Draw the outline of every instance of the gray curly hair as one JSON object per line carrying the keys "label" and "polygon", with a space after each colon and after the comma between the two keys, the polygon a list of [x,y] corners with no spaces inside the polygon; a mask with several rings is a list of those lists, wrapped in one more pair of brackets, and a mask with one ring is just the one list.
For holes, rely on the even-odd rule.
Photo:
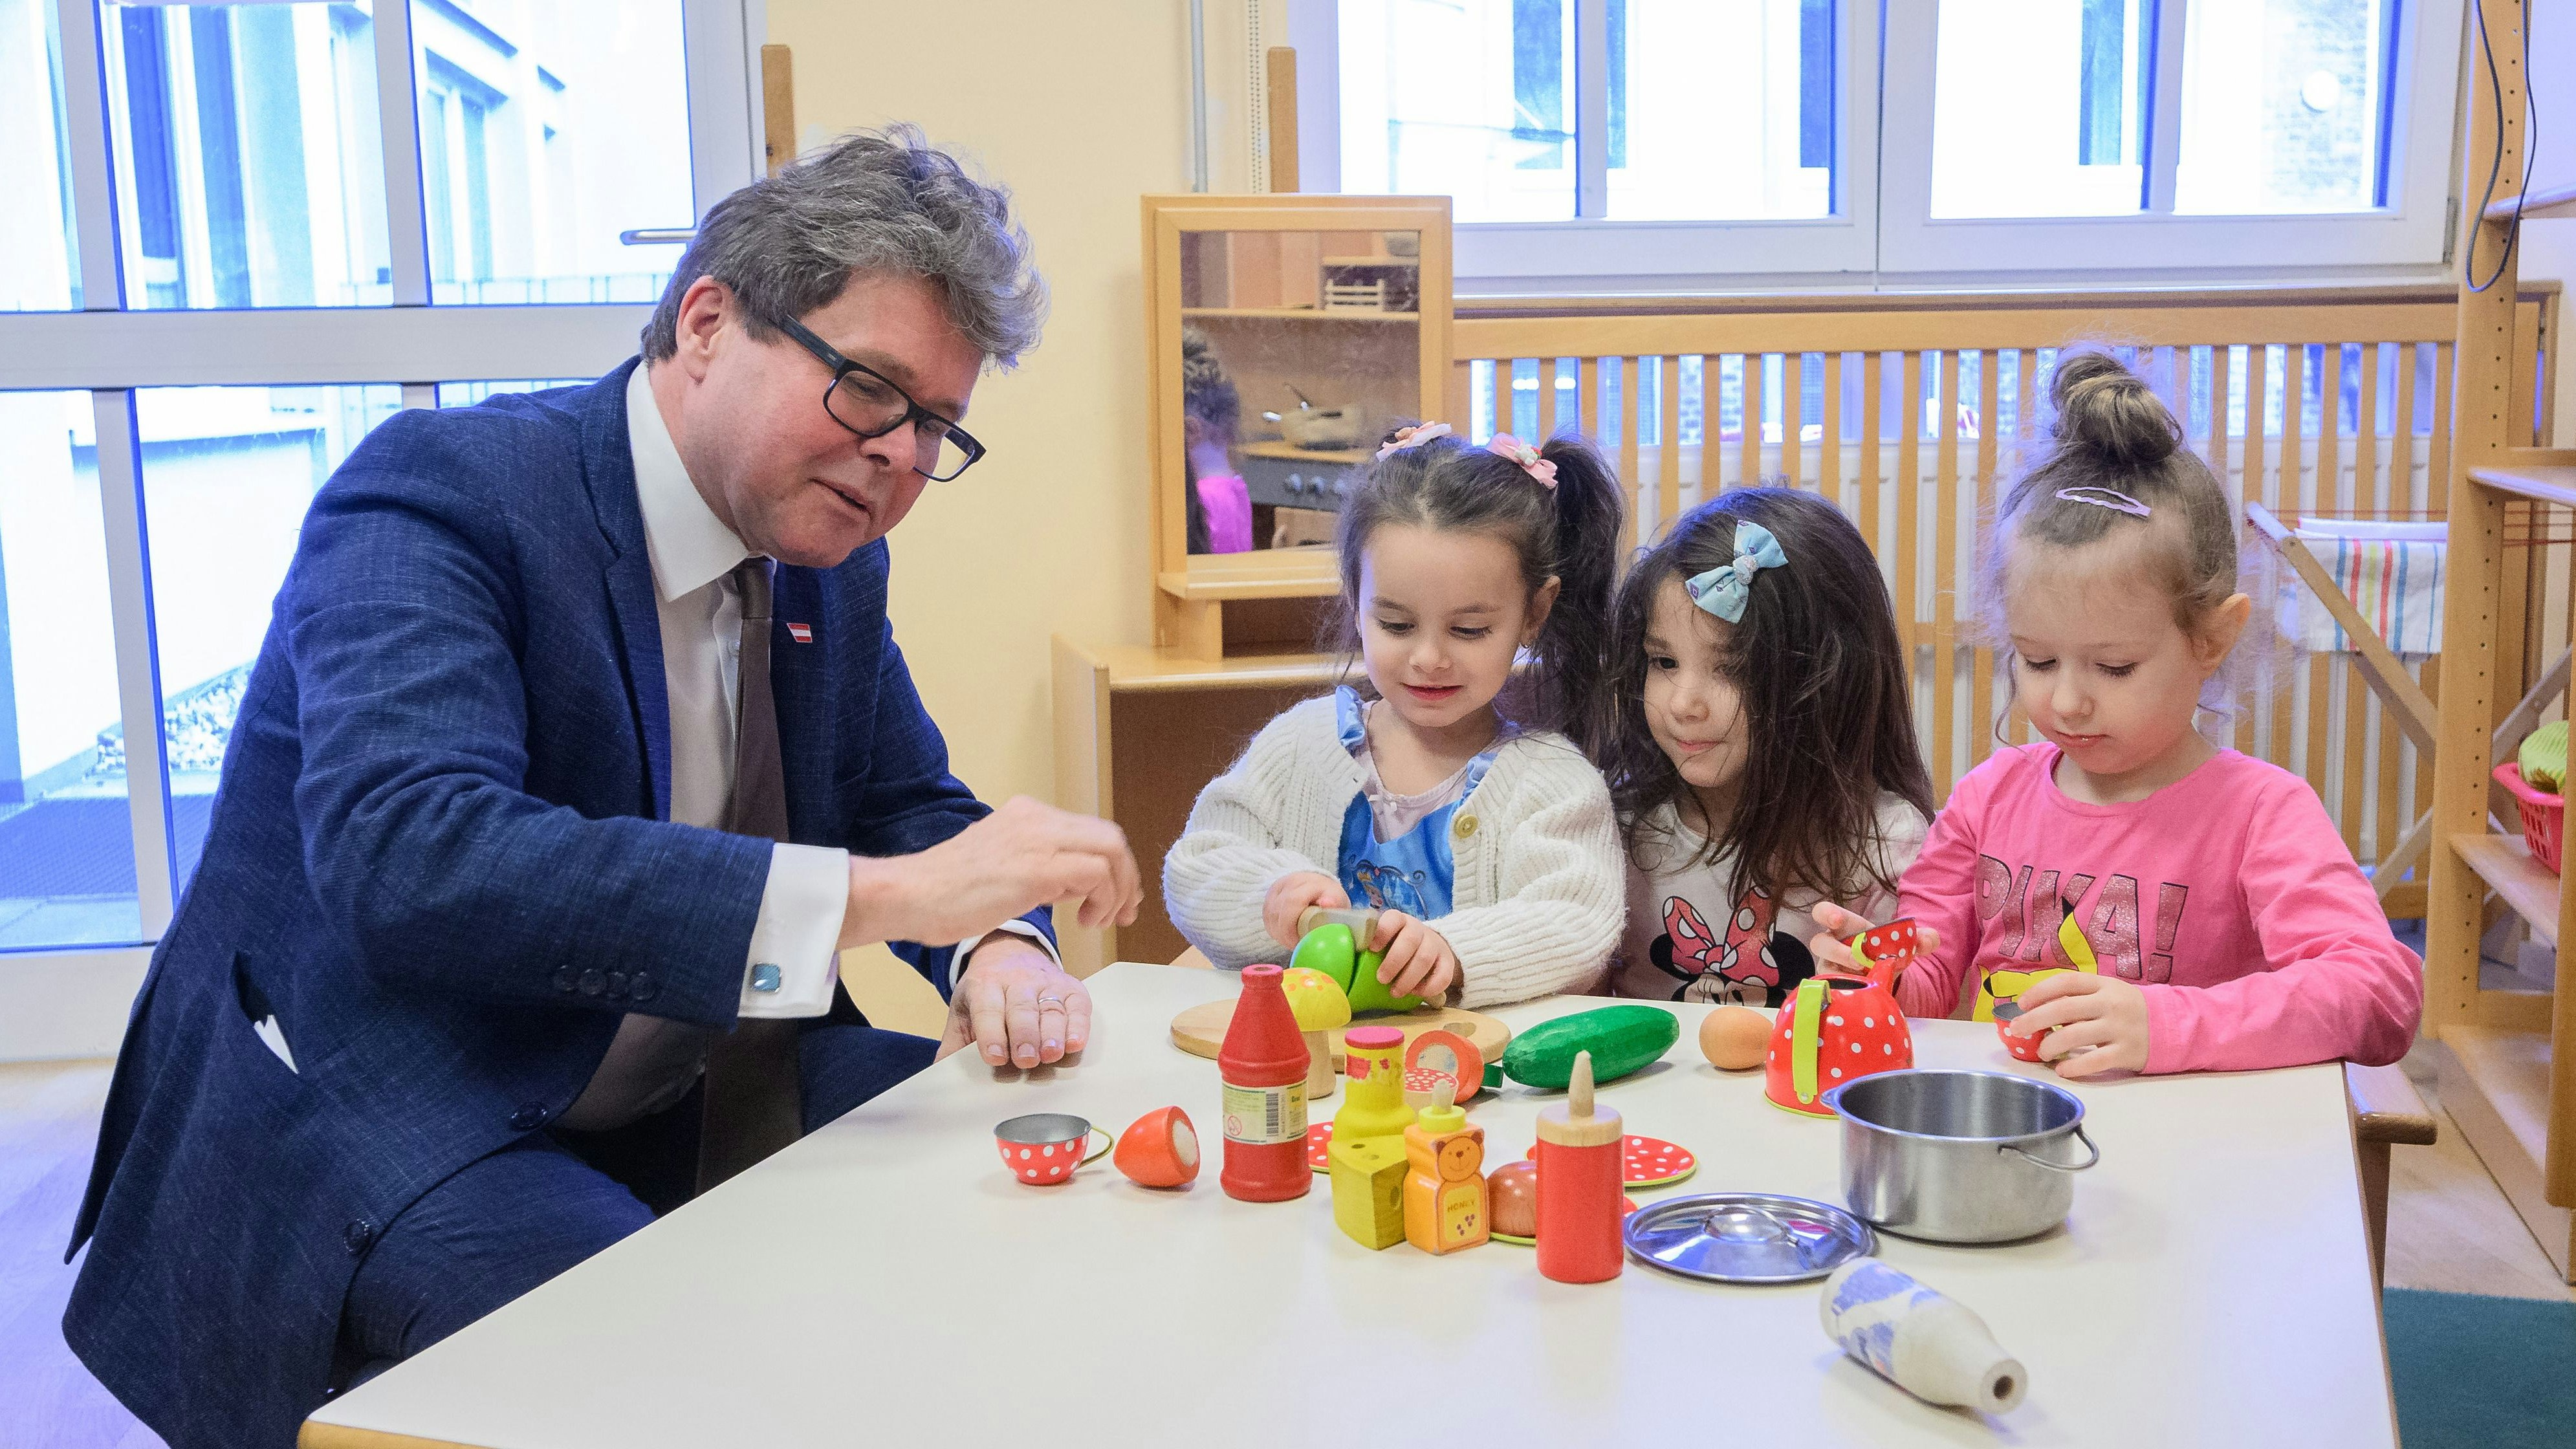
{"label": "gray curly hair", "polygon": [[942,290],[948,319],[994,364],[1008,367],[1037,342],[1047,305],[1045,285],[1030,263],[1028,236],[1011,214],[1008,190],[978,180],[910,123],[853,133],[823,151],[725,196],[703,216],[642,335],[642,353],[653,362],[675,354],[681,298],[701,275],[726,283],[741,304],[746,331],[765,341],[784,320],[799,319],[837,299],[854,274],[879,272],[924,277]]}

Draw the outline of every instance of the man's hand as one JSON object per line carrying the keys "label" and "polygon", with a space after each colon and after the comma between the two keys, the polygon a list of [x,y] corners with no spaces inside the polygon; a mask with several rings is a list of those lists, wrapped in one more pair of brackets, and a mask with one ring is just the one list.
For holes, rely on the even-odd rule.
{"label": "man's hand", "polygon": [[2146,999],[2140,987],[2120,978],[2076,971],[2062,971],[2046,977],[2019,994],[2024,1014],[2007,1024],[2006,1030],[2025,1037],[2043,1037],[2040,1054],[2064,1077],[2079,1078],[2111,1071],[2142,1071],[2148,1058],[2148,1015]]}
{"label": "man's hand", "polygon": [[1337,909],[1349,907],[1348,896],[1338,882],[1318,872],[1300,871],[1281,877],[1267,892],[1263,908],[1263,923],[1269,935],[1285,949],[1293,951],[1300,939],[1297,923],[1305,909],[1318,905]]}
{"label": "man's hand", "polygon": [[1029,938],[997,932],[974,950],[957,982],[938,1054],[941,1059],[972,1043],[979,1046],[984,1061],[993,1066],[1012,1064],[1027,1070],[1081,1051],[1087,1043],[1092,1008],[1087,991]]}
{"label": "man's hand", "polygon": [[1107,821],[1063,811],[1025,797],[1016,797],[946,841],[913,855],[885,858],[852,855],[849,902],[840,946],[904,939],[934,945],[969,940],[1039,906],[1076,899],[1075,921],[1084,926],[1134,923],[1141,898],[1138,869],[1121,829]]}
{"label": "man's hand", "polygon": [[1366,948],[1384,954],[1376,975],[1395,998],[1415,995],[1430,997],[1448,993],[1458,982],[1462,971],[1455,952],[1445,938],[1428,924],[1402,912],[1388,911],[1379,914],[1373,938]]}

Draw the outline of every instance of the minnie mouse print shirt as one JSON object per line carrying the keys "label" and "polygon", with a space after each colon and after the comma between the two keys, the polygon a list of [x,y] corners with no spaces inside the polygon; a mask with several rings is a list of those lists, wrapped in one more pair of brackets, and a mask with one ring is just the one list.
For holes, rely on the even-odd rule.
{"label": "minnie mouse print shirt", "polygon": [[[1807,940],[1818,931],[1809,910],[1821,898],[1812,892],[1793,892],[1777,901],[1740,879],[1732,853],[1712,856],[1706,838],[1683,822],[1672,805],[1650,812],[1632,833],[1626,874],[1627,924],[1608,990],[1619,997],[1777,1006],[1814,970]],[[1878,824],[1881,877],[1892,882],[1913,862],[1925,839],[1927,820],[1900,796],[1881,797]],[[1894,892],[1880,889],[1846,904],[1882,924],[1893,916]]]}

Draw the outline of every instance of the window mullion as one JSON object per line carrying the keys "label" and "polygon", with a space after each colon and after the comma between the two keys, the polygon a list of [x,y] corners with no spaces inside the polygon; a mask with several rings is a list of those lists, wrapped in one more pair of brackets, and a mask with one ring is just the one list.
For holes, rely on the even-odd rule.
{"label": "window mullion", "polygon": [[2149,135],[2145,211],[2156,216],[2174,213],[2181,120],[2183,62],[2189,0],[2156,0],[2154,11],[2156,18],[2152,55],[2152,87],[2149,102]]}
{"label": "window mullion", "polygon": [[62,0],[58,15],[65,90],[66,128],[84,309],[117,310],[124,306],[124,272],[119,248],[103,57],[97,0]]}
{"label": "window mullion", "polygon": [[1576,0],[1576,216],[1583,218],[1602,218],[1608,214],[1607,196],[1609,92],[1608,16],[1609,0]]}
{"label": "window mullion", "polygon": [[98,483],[102,510],[138,907],[144,940],[157,940],[168,927],[175,906],[174,845],[168,809],[169,792],[146,524],[144,516],[134,393],[130,389],[93,392]]}
{"label": "window mullion", "polygon": [[373,16],[385,204],[393,306],[426,306],[431,299],[421,168],[417,76],[410,22],[410,0],[375,0]]}

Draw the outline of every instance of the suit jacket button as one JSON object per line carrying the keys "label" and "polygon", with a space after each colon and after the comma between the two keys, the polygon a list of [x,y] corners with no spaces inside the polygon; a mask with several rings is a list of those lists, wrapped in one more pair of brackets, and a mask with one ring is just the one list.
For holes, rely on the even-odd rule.
{"label": "suit jacket button", "polygon": [[631,999],[637,1002],[647,1001],[656,994],[657,986],[649,972],[637,971],[632,974],[629,987]]}
{"label": "suit jacket button", "polygon": [[612,998],[624,997],[629,989],[629,979],[626,973],[619,971],[609,971],[607,975],[607,993]]}
{"label": "suit jacket button", "polygon": [[576,973],[569,964],[558,967],[552,975],[551,980],[553,985],[560,993],[572,993],[576,988]]}
{"label": "suit jacket button", "polygon": [[544,1105],[537,1103],[528,1103],[517,1108],[508,1119],[510,1128],[519,1131],[529,1131],[541,1126],[550,1114]]}
{"label": "suit jacket button", "polygon": [[606,986],[605,974],[596,967],[582,971],[579,978],[579,988],[582,994],[595,997],[601,995]]}
{"label": "suit jacket button", "polygon": [[347,1251],[353,1255],[362,1254],[373,1240],[376,1230],[372,1220],[361,1218],[352,1221],[345,1227],[343,1236]]}

